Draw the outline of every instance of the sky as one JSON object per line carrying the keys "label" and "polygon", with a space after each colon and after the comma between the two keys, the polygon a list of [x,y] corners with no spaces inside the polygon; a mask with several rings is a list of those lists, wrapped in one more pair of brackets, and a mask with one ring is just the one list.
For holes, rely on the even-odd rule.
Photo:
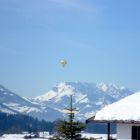
{"label": "sky", "polygon": [[[140,91],[140,38],[139,40],[140,34],[140,1],[138,0],[132,1],[134,0],[0,0],[0,84],[22,96],[29,97],[35,97],[45,93],[53,86],[60,82],[67,81],[96,82],[98,83],[102,82],[116,84],[121,86],[125,86],[134,91]],[[60,62],[63,58],[69,62],[65,68],[61,67]]]}

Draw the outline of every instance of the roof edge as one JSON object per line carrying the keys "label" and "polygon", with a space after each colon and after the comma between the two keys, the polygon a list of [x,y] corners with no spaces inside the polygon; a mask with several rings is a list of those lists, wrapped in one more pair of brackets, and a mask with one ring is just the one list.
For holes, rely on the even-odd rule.
{"label": "roof edge", "polygon": [[140,121],[132,120],[95,120],[95,116],[92,117],[86,120],[86,123],[118,123],[131,124],[140,124]]}

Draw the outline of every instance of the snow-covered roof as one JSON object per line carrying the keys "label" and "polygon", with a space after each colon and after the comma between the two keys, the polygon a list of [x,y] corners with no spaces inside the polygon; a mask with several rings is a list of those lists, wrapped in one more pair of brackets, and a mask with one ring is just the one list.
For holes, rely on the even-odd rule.
{"label": "snow-covered roof", "polygon": [[95,121],[100,121],[104,120],[109,121],[121,121],[128,122],[132,121],[136,122],[140,122],[140,92],[138,92],[125,98],[120,100],[121,101],[119,101],[107,106],[100,111],[98,112],[97,113],[94,118]]}

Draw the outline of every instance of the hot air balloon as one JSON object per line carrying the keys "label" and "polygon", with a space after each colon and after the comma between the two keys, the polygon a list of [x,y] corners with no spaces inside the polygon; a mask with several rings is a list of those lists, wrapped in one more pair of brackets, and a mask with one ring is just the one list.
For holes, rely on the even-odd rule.
{"label": "hot air balloon", "polygon": [[65,68],[66,63],[67,65],[67,60],[66,59],[62,59],[60,62],[63,68],[64,66]]}

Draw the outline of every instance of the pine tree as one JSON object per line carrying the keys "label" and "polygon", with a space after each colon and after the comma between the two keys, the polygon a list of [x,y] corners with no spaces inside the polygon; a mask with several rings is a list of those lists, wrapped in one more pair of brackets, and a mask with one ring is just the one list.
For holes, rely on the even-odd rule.
{"label": "pine tree", "polygon": [[80,133],[85,127],[86,126],[82,123],[78,121],[75,121],[75,113],[77,112],[76,108],[73,108],[72,94],[70,97],[70,108],[65,108],[65,109],[68,113],[68,115],[69,119],[67,120],[63,120],[59,121],[58,125],[57,126],[57,130],[59,138],[70,140],[79,140],[81,139],[81,135]]}

